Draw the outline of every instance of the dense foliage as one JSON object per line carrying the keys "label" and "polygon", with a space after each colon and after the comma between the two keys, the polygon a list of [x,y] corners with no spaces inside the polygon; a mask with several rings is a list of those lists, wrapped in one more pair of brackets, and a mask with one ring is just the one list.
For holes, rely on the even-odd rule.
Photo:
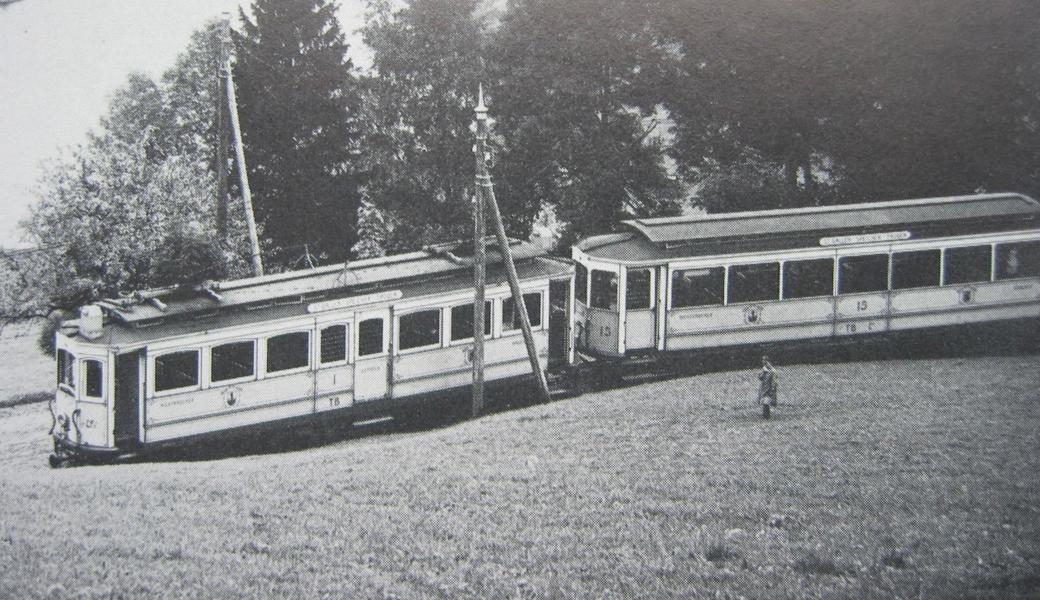
{"label": "dense foliage", "polygon": [[346,55],[348,47],[335,15],[335,4],[328,0],[255,0],[251,5],[252,18],[240,13],[241,33],[234,36],[236,55],[234,73],[242,131],[256,215],[274,247],[268,261],[284,265],[291,264],[308,250],[331,262],[345,259],[356,240],[356,216],[359,205],[358,155],[360,143],[359,92],[353,67]]}
{"label": "dense foliage", "polygon": [[[94,298],[165,285],[189,285],[235,272],[241,265],[242,232],[240,226],[226,241],[214,237],[212,156],[215,54],[214,49],[218,27],[215,22],[194,35],[187,49],[159,83],[142,74],[131,74],[126,85],[113,93],[109,108],[87,142],[51,162],[40,180],[37,203],[22,228],[34,250],[0,254],[7,276],[0,292],[0,311],[5,319],[47,315],[52,311],[75,307]],[[240,222],[240,214],[232,210],[232,216]]]}

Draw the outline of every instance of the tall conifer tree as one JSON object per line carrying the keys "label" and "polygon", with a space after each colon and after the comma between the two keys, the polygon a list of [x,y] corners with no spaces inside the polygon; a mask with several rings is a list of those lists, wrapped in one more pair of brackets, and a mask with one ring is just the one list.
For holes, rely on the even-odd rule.
{"label": "tall conifer tree", "polygon": [[234,74],[238,92],[240,120],[257,216],[275,250],[267,262],[291,264],[304,254],[304,246],[327,261],[343,260],[356,240],[359,177],[356,161],[359,138],[358,115],[359,97],[353,65],[346,55],[348,47],[336,17],[336,4],[328,0],[256,0],[251,4],[252,20],[240,11],[242,33],[235,35],[236,55]]}

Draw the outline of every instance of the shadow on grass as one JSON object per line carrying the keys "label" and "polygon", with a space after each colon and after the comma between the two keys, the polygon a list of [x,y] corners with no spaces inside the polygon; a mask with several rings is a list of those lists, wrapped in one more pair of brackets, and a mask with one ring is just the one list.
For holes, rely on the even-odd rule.
{"label": "shadow on grass", "polygon": [[831,557],[822,557],[812,552],[807,552],[806,554],[795,561],[794,567],[796,571],[808,575],[837,576],[852,575],[853,573],[851,569],[838,565]]}
{"label": "shadow on grass", "polygon": [[0,408],[9,408],[28,404],[43,403],[50,401],[54,396],[54,391],[42,391],[18,395],[13,396],[6,400],[0,400]]}

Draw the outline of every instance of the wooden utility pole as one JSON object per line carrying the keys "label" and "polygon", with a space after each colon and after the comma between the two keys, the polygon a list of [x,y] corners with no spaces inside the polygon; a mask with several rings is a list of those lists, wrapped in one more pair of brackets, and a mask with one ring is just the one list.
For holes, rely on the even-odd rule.
{"label": "wooden utility pole", "polygon": [[[519,313],[523,333],[529,357],[543,400],[549,399],[549,391],[545,374],[541,367],[528,315],[514,264],[490,176],[487,170],[487,146],[488,126],[486,114],[487,110],[484,106],[483,111],[484,117],[477,120],[477,144],[478,166],[477,177],[478,201],[485,202],[491,213],[499,249],[506,269],[514,304],[514,311]],[[478,105],[478,116],[483,105],[482,89]]]}
{"label": "wooden utility pole", "polygon": [[228,112],[230,117],[235,146],[237,167],[249,237],[251,244],[251,256],[254,276],[260,276],[264,274],[257,233],[250,190],[248,181],[242,137],[238,114],[234,83],[229,58],[225,63],[226,90],[228,102]]}
{"label": "wooden utility pole", "polygon": [[478,103],[475,109],[477,143],[475,147],[476,181],[473,200],[474,230],[474,286],[475,294],[473,308],[473,324],[474,344],[472,358],[473,373],[472,404],[471,416],[475,418],[483,412],[484,396],[484,312],[486,278],[485,229],[484,203],[480,184],[481,178],[486,176],[486,165],[484,159],[487,130],[487,110],[483,103],[482,86],[478,90]]}
{"label": "wooden utility pole", "polygon": [[225,243],[228,236],[228,145],[229,129],[227,124],[226,113],[228,104],[226,91],[227,87],[225,66],[230,58],[229,44],[230,14],[225,12],[222,16],[221,26],[217,33],[219,54],[216,70],[216,104],[214,113],[217,142],[214,159],[216,178],[216,226],[219,244]]}

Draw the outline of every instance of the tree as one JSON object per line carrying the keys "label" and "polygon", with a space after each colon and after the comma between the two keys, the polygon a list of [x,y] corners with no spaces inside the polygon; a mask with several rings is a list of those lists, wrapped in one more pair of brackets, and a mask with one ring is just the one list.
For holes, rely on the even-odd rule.
{"label": "tree", "polygon": [[101,296],[114,296],[149,287],[197,284],[202,278],[215,278],[244,272],[244,228],[239,227],[226,245],[218,242],[214,233],[214,206],[210,140],[213,117],[214,73],[208,51],[217,24],[213,23],[193,35],[188,49],[158,84],[143,74],[131,74],[125,86],[115,92],[97,130],[69,154],[51,161],[37,187],[37,200],[28,219],[21,224],[26,241],[34,245],[34,251],[2,254],[3,268],[11,274],[0,282],[0,315],[6,320],[50,315],[55,311],[69,310]]}
{"label": "tree", "polygon": [[356,241],[356,217],[359,201],[360,176],[357,168],[360,98],[352,64],[346,57],[347,45],[337,22],[334,3],[327,0],[256,0],[251,5],[253,20],[240,11],[241,33],[234,35],[236,57],[234,76],[238,91],[240,120],[257,216],[275,249],[275,263],[290,264],[304,253],[303,244],[330,260],[344,260]]}
{"label": "tree", "polygon": [[739,0],[722,4],[660,0],[661,14],[654,28],[675,44],[678,72],[665,103],[676,124],[673,153],[682,173],[692,181],[742,165],[749,152],[779,166],[786,186],[763,191],[756,201],[761,209],[793,202],[805,205],[973,192],[978,189],[1014,189],[1036,193],[1040,148],[1029,127],[1035,127],[1038,106],[1036,65],[1040,56],[1029,32],[1040,16],[1040,5],[1026,0],[999,0],[984,7],[971,0],[904,2],[896,0],[858,1],[839,4],[793,3],[780,0]]}
{"label": "tree", "polygon": [[652,5],[640,0],[582,0],[559,2],[552,0],[512,0],[508,7],[496,38],[493,67],[497,76],[492,108],[500,122],[504,145],[496,172],[504,212],[516,232],[527,233],[541,203],[552,205],[569,230],[561,242],[566,244],[578,237],[612,230],[621,217],[666,214],[676,209],[676,189],[666,170],[656,114],[664,82],[667,51],[649,28]]}
{"label": "tree", "polygon": [[483,57],[487,27],[478,0],[411,0],[402,8],[394,11],[388,1],[372,2],[372,12],[364,30],[365,41],[373,50],[373,75],[367,82],[369,110],[365,145],[370,176],[366,191],[374,209],[384,213],[381,219],[395,222],[383,244],[384,251],[410,250],[432,242],[468,237],[474,174],[473,135],[470,130],[478,83],[484,78]]}

